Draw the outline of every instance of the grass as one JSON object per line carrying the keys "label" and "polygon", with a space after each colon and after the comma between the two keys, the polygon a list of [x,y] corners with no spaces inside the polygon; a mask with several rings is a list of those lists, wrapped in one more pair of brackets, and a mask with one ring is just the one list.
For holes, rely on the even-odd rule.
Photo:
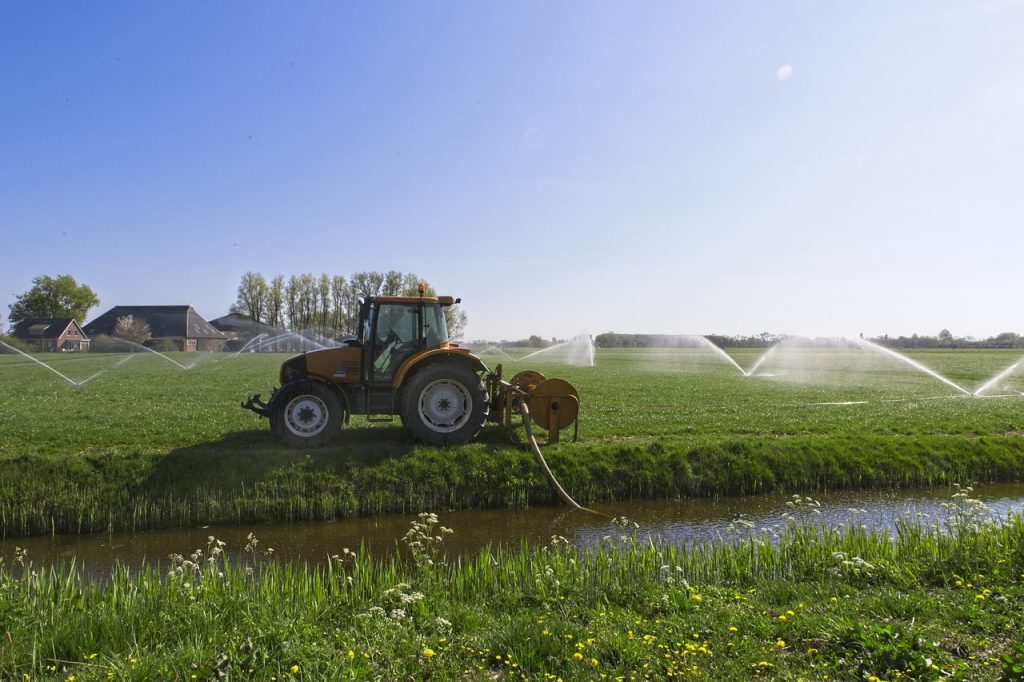
{"label": "grass", "polygon": [[638,543],[623,518],[620,533],[583,555],[557,537],[546,548],[489,552],[458,559],[445,559],[442,530],[432,515],[423,514],[404,538],[412,561],[342,549],[322,570],[280,565],[251,550],[256,567],[230,564],[216,539],[189,557],[176,557],[167,576],[152,569],[133,576],[120,569],[104,584],[81,582],[73,567],[36,571],[24,555],[0,571],[0,630],[8,633],[0,647],[0,675],[5,679],[95,680],[116,679],[439,679],[801,679],[862,680],[1017,679],[1024,646],[1024,517],[1011,515],[1001,526],[982,522],[966,490],[951,503],[947,523],[955,532],[904,523],[893,536],[850,527],[840,530],[790,523],[773,543],[754,530],[730,543],[685,548]]}
{"label": "grass", "polygon": [[[311,452],[283,448],[263,421],[237,406],[251,392],[269,393],[284,355],[171,354],[187,371],[155,355],[52,354],[38,356],[81,385],[76,386],[19,355],[1,354],[0,522],[6,536],[283,520],[326,519],[362,514],[557,503],[527,452],[510,445],[500,427],[488,426],[477,443],[441,450],[416,445],[399,424],[369,424],[357,416],[330,447]],[[1011,376],[986,399],[971,399],[893,359],[867,352],[779,351],[760,370],[773,376],[746,377],[705,350],[599,350],[595,367],[546,365],[542,354],[522,364],[571,381],[581,394],[581,441],[545,448],[549,463],[564,487],[582,504],[624,499],[906,486],[1024,479],[1023,417],[1022,372]],[[971,390],[1020,358],[1008,351],[932,351],[912,356]],[[741,349],[729,351],[742,366],[751,367],[761,352]],[[506,376],[521,367],[506,361]]]}

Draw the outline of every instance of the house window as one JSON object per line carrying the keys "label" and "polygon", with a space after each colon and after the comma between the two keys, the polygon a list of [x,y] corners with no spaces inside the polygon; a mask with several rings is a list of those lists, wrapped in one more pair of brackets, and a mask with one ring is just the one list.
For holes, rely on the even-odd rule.
{"label": "house window", "polygon": [[196,351],[196,347],[197,341],[194,339],[186,339],[186,351]]}

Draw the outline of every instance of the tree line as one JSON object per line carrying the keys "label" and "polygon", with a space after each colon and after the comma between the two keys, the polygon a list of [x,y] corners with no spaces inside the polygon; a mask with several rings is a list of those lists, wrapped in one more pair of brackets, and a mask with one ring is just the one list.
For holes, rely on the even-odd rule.
{"label": "tree line", "polygon": [[[597,335],[594,339],[594,345],[599,348],[663,348],[686,347],[693,345],[693,336],[657,334],[629,334],[609,332]],[[734,347],[767,348],[784,339],[784,335],[770,334],[765,332],[755,336],[729,336],[713,334],[703,336],[715,345],[723,348]]]}
{"label": "tree line", "polygon": [[[289,276],[277,275],[268,280],[263,274],[250,271],[242,275],[235,302],[231,307],[232,313],[272,327],[294,331],[312,332],[324,336],[357,335],[360,298],[371,296],[417,296],[420,282],[426,284],[426,296],[436,296],[435,289],[414,273],[369,271],[356,273],[350,276],[322,274],[318,276],[310,273]],[[467,322],[467,314],[456,305],[445,309],[450,338],[460,338]]]}
{"label": "tree line", "polygon": [[973,348],[1008,349],[1017,349],[1024,348],[1024,336],[1011,332],[1005,332],[979,340],[971,336],[955,337],[948,330],[944,329],[937,336],[917,335],[892,337],[885,335],[871,339],[875,343],[892,349],[950,349]]}
{"label": "tree line", "polygon": [[[944,328],[937,336],[917,335],[892,337],[885,335],[867,339],[873,342],[892,349],[964,349],[973,348],[996,349],[1024,349],[1024,336],[1011,332],[1005,332],[983,339],[968,337],[956,337]],[[608,332],[595,336],[595,346],[601,348],[660,348],[683,347],[692,345],[692,337],[656,334],[627,334]],[[704,335],[708,340],[720,348],[767,348],[787,338],[787,335],[764,333],[753,336]]]}

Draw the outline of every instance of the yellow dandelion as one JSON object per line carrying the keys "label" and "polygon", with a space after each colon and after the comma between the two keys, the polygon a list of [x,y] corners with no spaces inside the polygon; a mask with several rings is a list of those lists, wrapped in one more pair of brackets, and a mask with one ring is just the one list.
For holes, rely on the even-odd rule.
{"label": "yellow dandelion", "polygon": [[778,639],[776,643],[776,644],[779,648],[783,648],[786,646],[786,642],[782,639]]}
{"label": "yellow dandelion", "polygon": [[693,602],[698,604],[702,602],[702,598],[700,594],[694,593],[696,594],[691,595],[691,599]]}
{"label": "yellow dandelion", "polygon": [[350,649],[347,653],[347,657],[351,660],[355,658],[355,653],[354,651]]}
{"label": "yellow dandelion", "polygon": [[293,674],[298,674],[299,670],[300,669],[298,665],[292,665],[290,668],[290,672]]}
{"label": "yellow dandelion", "polygon": [[734,626],[730,626],[729,628],[729,632],[736,632],[739,630]]}
{"label": "yellow dandelion", "polygon": [[432,658],[435,654],[435,653],[430,647],[424,649],[422,653],[423,657],[428,658]]}

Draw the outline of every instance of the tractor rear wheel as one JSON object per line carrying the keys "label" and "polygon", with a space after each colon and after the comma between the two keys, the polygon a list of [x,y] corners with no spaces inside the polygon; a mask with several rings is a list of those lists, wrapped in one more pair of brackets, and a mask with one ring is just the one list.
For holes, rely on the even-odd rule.
{"label": "tractor rear wheel", "polygon": [[467,442],[476,436],[484,425],[489,408],[485,386],[476,372],[466,364],[438,363],[420,369],[406,383],[403,389],[400,408],[403,425],[418,440],[426,444],[437,445],[459,444]]}
{"label": "tractor rear wheel", "polygon": [[316,381],[303,381],[280,388],[281,395],[276,396],[274,412],[271,418],[271,426],[280,439],[294,447],[318,447],[325,444],[338,433],[344,416],[340,397],[329,387]]}

